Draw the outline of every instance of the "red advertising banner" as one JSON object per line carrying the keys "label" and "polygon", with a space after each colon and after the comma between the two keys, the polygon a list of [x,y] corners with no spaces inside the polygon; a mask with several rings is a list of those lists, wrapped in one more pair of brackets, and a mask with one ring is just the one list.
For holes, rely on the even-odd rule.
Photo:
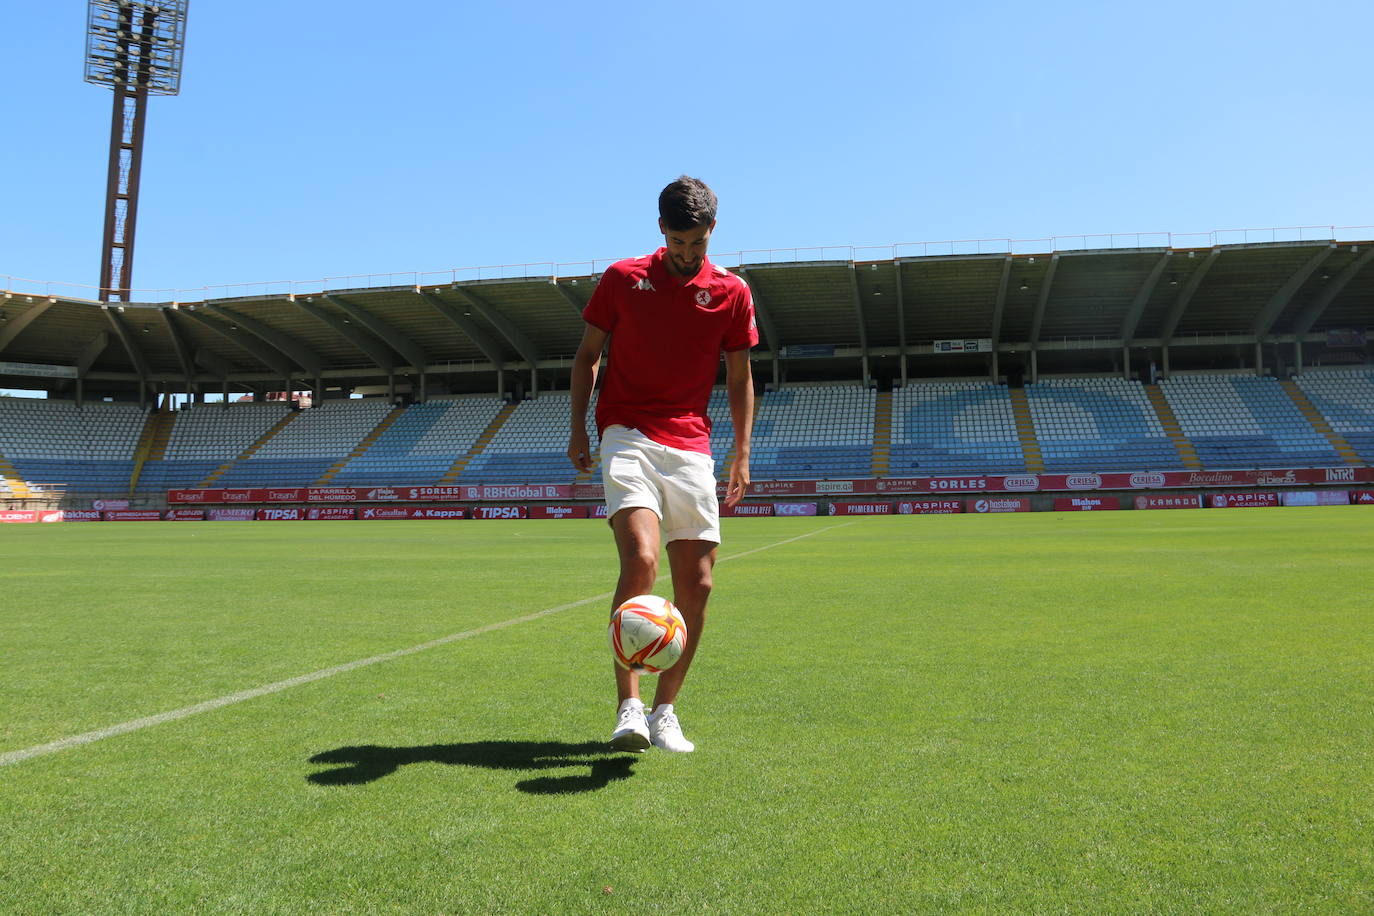
{"label": "red advertising banner", "polygon": [[814,502],[784,502],[775,503],[773,507],[775,516],[803,517],[808,516],[816,516],[818,512],[818,504]]}
{"label": "red advertising banner", "polygon": [[538,505],[529,507],[528,517],[532,519],[548,519],[585,518],[589,517],[589,506],[559,505]]}
{"label": "red advertising banner", "polygon": [[1054,499],[1054,511],[1081,511],[1120,510],[1120,500],[1116,497],[1095,497],[1081,496],[1079,497],[1063,497]]}
{"label": "red advertising banner", "polygon": [[409,510],[405,507],[396,506],[394,507],[371,507],[358,510],[358,520],[388,520],[407,519]]}
{"label": "red advertising banner", "polygon": [[33,510],[0,510],[0,523],[34,523],[38,521],[38,512]]}
{"label": "red advertising banner", "polygon": [[1374,505],[1374,490],[1357,490],[1350,492],[1350,503],[1360,505]]}
{"label": "red advertising banner", "polygon": [[1137,495],[1134,500],[1134,507],[1138,510],[1177,509],[1195,509],[1203,507],[1202,498],[1198,495]]}
{"label": "red advertising banner", "polygon": [[305,519],[307,510],[300,507],[280,507],[260,509],[256,512],[255,519],[259,521],[297,521]]}
{"label": "red advertising banner", "polygon": [[356,520],[358,510],[351,507],[315,507],[307,510],[306,519],[311,521],[324,520]]}
{"label": "red advertising banner", "polygon": [[887,515],[892,514],[893,506],[889,503],[859,502],[831,502],[829,508],[829,515],[834,516],[867,515]]}
{"label": "red advertising banner", "polygon": [[590,518],[605,519],[608,517],[608,507],[603,503],[591,506],[591,511]]}
{"label": "red advertising banner", "polygon": [[505,506],[483,506],[475,507],[472,511],[472,517],[479,519],[521,519],[528,518],[528,507],[521,505],[509,505]]}
{"label": "red advertising banner", "polygon": [[167,510],[164,515],[164,520],[171,521],[203,521],[205,518],[205,509],[177,508]]}
{"label": "red advertising banner", "polygon": [[63,510],[40,510],[39,521],[44,523],[65,522],[82,522],[101,521],[101,511],[93,509],[67,509]]}
{"label": "red advertising banner", "polygon": [[163,518],[160,510],[114,510],[102,512],[103,521],[159,521]]}
{"label": "red advertising banner", "polygon": [[1253,507],[1275,507],[1279,505],[1279,497],[1277,492],[1271,491],[1267,492],[1253,492],[1222,494],[1212,494],[1209,498],[1210,506],[1214,508]]}
{"label": "red advertising banner", "polygon": [[[1339,467],[1308,469],[1080,473],[1066,474],[977,475],[870,479],[753,481],[748,489],[751,496],[765,497],[788,496],[894,494],[956,494],[1190,488],[1297,486],[1332,484],[1374,483],[1374,468]],[[166,491],[169,504],[394,502],[421,501],[599,500],[605,497],[601,484],[523,484],[519,485],[463,485],[416,487],[302,487],[215,489],[178,489]],[[725,495],[725,483],[719,484],[718,494]]]}
{"label": "red advertising banner", "polygon": [[721,504],[719,508],[719,517],[758,517],[774,515],[774,505],[766,503],[741,503],[731,507]]}
{"label": "red advertising banner", "polygon": [[262,495],[256,501],[275,503],[289,503],[306,501],[306,487],[296,488],[270,488],[254,492]]}
{"label": "red advertising banner", "polygon": [[1309,490],[1307,491],[1287,491],[1282,494],[1282,504],[1289,507],[1296,506],[1321,506],[1348,505],[1350,501],[1349,495],[1344,490]]}
{"label": "red advertising banner", "polygon": [[1012,497],[1002,497],[988,496],[967,500],[966,511],[974,513],[990,513],[1027,512],[1031,511],[1031,501],[1029,497],[1016,496]]}
{"label": "red advertising banner", "polygon": [[321,488],[311,487],[306,490],[306,500],[311,503],[322,502],[349,502],[356,501],[358,497],[358,490],[350,487],[327,487]]}
{"label": "red advertising banner", "polygon": [[930,500],[901,501],[897,505],[897,514],[953,514],[963,512],[963,502],[958,499],[940,499]]}
{"label": "red advertising banner", "polygon": [[465,519],[471,517],[470,509],[463,507],[430,506],[432,507],[407,507],[408,518],[415,519]]}
{"label": "red advertising banner", "polygon": [[211,521],[250,521],[254,519],[255,513],[253,509],[247,508],[240,509],[211,509],[207,511],[207,519]]}

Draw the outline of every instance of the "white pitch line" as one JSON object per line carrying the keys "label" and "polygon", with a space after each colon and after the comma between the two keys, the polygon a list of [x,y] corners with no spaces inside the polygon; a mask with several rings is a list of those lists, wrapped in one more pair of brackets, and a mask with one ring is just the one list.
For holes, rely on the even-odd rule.
{"label": "white pitch line", "polygon": [[[28,748],[0,754],[0,767],[18,763],[30,759],[214,710],[379,663],[405,657],[454,642],[535,620],[581,606],[613,597],[613,591],[600,594],[517,617],[438,638],[418,645],[350,662],[188,706],[140,718]],[[831,526],[718,560],[719,563],[734,560],[845,526],[854,522]]]}

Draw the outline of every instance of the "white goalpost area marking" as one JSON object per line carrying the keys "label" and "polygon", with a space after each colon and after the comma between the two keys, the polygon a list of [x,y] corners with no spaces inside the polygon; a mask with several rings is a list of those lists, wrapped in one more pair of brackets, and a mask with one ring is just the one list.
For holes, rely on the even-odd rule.
{"label": "white goalpost area marking", "polygon": [[[588,604],[613,598],[614,592],[608,591],[597,595],[442,637],[413,646],[346,663],[184,707],[128,721],[32,747],[0,754],[0,767],[173,721],[179,720],[365,667],[415,654],[455,642],[535,620]],[[719,559],[716,564],[742,558],[853,524],[845,522]]]}

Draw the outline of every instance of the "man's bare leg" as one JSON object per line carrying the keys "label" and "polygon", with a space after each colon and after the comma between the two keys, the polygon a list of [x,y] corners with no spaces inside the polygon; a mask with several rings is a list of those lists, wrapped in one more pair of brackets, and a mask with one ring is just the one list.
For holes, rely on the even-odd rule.
{"label": "man's bare leg", "polygon": [[[613,599],[612,611],[629,598],[651,592],[657,577],[660,539],[660,527],[658,515],[650,509],[635,507],[621,510],[610,520],[620,560],[620,575]],[[643,752],[650,744],[648,727],[642,702],[639,697],[639,674],[614,664],[619,704],[616,727],[610,742],[613,748],[624,751]]]}
{"label": "man's bare leg", "polygon": [[716,556],[716,543],[702,540],[678,540],[667,544],[674,589],[674,602],[683,614],[688,634],[683,653],[678,662],[659,676],[652,714],[647,721],[651,744],[667,751],[690,753],[696,746],[684,736],[674,708],[676,698],[697,650],[704,627],[706,606],[712,588],[712,571]]}
{"label": "man's bare leg", "polygon": [[673,602],[681,612],[687,627],[687,638],[683,652],[678,662],[659,676],[653,706],[674,703],[698,647],[706,616],[706,607],[712,588],[712,572],[717,553],[717,544],[711,541],[695,540],[677,540],[669,543],[667,547],[674,592]]}

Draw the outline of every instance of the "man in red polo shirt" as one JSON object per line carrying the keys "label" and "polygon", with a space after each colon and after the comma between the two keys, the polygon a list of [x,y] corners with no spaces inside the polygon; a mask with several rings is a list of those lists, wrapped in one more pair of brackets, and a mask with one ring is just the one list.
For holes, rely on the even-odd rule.
{"label": "man in red polo shirt", "polygon": [[707,406],[723,352],[729,405],[734,426],[735,454],[730,468],[726,505],[735,506],[747,488],[754,393],[747,352],[758,340],[749,288],[740,278],[707,261],[706,254],[716,215],[717,197],[702,181],[684,176],[669,184],[659,196],[659,226],[666,244],[654,254],[618,262],[605,272],[583,313],[586,326],[572,369],[570,459],[582,471],[594,463],[584,421],[604,345],[610,339],[609,361],[596,412],[608,513],[620,560],[620,574],[611,608],[633,596],[654,591],[661,538],[666,541],[675,603],[684,616],[689,636],[679,662],[659,676],[651,715],[647,716],[639,694],[638,672],[615,668],[620,707],[611,743],[616,749],[641,752],[651,744],[670,751],[691,752],[695,746],[684,737],[673,705],[700,641],[720,533]]}

